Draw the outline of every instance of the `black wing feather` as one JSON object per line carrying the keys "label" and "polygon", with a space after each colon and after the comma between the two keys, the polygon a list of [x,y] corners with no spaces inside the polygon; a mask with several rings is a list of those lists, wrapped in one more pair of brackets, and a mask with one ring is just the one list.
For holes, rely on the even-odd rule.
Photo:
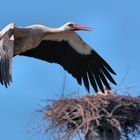
{"label": "black wing feather", "polygon": [[58,63],[74,77],[76,78],[79,84],[81,84],[83,79],[84,84],[88,91],[89,91],[90,87],[89,86],[89,82],[90,82],[96,92],[98,91],[97,85],[98,85],[101,91],[104,92],[104,88],[103,86],[104,84],[106,88],[110,89],[110,87],[105,77],[106,75],[108,79],[115,84],[115,83],[112,77],[109,73],[110,72],[114,74],[116,74],[115,73],[111,67],[107,64],[107,62],[93,50],[92,49],[91,54],[87,55],[85,55],[81,54],[74,50],[68,42],[69,41],[57,41],[47,40],[43,40],[39,45],[39,46],[31,50],[29,50],[19,55],[22,55],[36,58],[47,61],[53,63]]}
{"label": "black wing feather", "polygon": [[83,76],[82,74],[84,84],[88,91],[89,91],[89,87],[90,89],[89,85],[89,81],[87,75],[87,73],[83,73]]}
{"label": "black wing feather", "polygon": [[91,84],[95,91],[96,92],[98,92],[98,89],[97,84],[95,79],[94,74],[92,71],[92,69],[89,63],[88,65],[88,76]]}

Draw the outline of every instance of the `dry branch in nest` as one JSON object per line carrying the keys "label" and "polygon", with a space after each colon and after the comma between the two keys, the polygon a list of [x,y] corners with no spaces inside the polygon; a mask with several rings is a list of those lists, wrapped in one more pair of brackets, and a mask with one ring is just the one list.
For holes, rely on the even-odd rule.
{"label": "dry branch in nest", "polygon": [[83,138],[87,140],[91,140],[89,137],[89,133],[93,133],[94,136],[99,136],[100,134],[103,135],[103,131],[106,130],[111,133],[113,133],[113,136],[114,140],[116,140],[120,139],[120,136],[126,139],[129,139],[129,136],[130,132],[134,132],[138,134],[139,133],[139,129],[138,129],[140,122],[140,97],[121,96],[113,95],[93,94],[84,97],[78,98],[67,98],[54,101],[51,102],[43,111],[44,115],[47,120],[47,132],[53,132],[53,135],[57,136],[56,137],[56,139],[67,140],[72,139],[74,136],[79,135]]}

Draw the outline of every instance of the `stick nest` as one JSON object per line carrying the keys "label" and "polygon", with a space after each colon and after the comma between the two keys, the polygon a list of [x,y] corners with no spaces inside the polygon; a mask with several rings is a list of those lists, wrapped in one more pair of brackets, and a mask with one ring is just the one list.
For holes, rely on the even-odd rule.
{"label": "stick nest", "polygon": [[73,138],[73,136],[79,135],[85,137],[90,130],[94,131],[98,130],[97,129],[101,131],[103,128],[107,128],[114,132],[118,131],[122,138],[129,139],[129,134],[139,134],[140,114],[140,97],[123,96],[111,95],[96,94],[92,94],[92,95],[85,96],[80,98],[67,98],[54,101],[51,102],[48,106],[44,108],[43,112],[45,116],[45,119],[47,119],[47,132],[53,132],[53,135],[56,135],[57,139],[68,140]]}

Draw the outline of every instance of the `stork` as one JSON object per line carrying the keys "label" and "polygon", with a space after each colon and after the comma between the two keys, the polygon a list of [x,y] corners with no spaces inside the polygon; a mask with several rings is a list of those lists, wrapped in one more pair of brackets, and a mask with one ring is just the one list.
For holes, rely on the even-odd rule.
{"label": "stork", "polygon": [[52,63],[56,63],[60,64],[63,68],[75,78],[80,86],[83,82],[88,92],[90,89],[90,83],[92,86],[96,93],[100,89],[103,93],[105,88],[111,90],[110,86],[109,81],[116,85],[116,83],[113,78],[111,74],[116,74],[110,66],[97,52],[81,39],[81,37],[74,31],[82,30],[89,31],[92,29],[88,27],[76,24],[72,22],[69,22],[58,28],[50,28],[46,26],[42,25],[34,25],[23,27],[16,27],[14,23],[7,25],[0,33],[0,83],[6,87],[8,87],[12,81],[12,58],[18,55],[32,57]]}

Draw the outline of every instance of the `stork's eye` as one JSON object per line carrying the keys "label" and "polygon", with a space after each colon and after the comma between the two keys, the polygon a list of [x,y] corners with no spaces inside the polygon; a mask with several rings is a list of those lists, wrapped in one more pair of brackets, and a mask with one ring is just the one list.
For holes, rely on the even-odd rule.
{"label": "stork's eye", "polygon": [[68,26],[73,27],[74,26],[71,22]]}

